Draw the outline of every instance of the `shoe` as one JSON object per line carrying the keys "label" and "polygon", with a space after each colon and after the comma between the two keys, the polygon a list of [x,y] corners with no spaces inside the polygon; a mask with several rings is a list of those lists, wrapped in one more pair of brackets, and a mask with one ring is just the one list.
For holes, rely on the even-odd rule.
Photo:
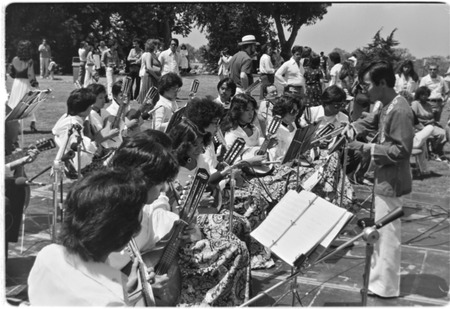
{"label": "shoe", "polygon": [[397,296],[381,296],[369,290],[367,292],[367,296],[374,297],[376,297],[384,299],[390,299],[399,297]]}
{"label": "shoe", "polygon": [[37,129],[34,121],[33,120],[30,124],[30,131],[34,133],[37,133],[38,131]]}

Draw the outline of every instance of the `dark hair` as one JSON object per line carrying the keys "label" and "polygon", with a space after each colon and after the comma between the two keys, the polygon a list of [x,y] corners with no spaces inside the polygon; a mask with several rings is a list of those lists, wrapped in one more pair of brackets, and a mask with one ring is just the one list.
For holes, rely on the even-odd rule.
{"label": "dark hair", "polygon": [[412,61],[413,60],[408,59],[404,61],[403,61],[399,67],[398,68],[397,73],[400,75],[404,74],[403,71],[403,67],[408,66],[408,64],[411,68],[410,73],[409,73],[412,79],[416,82],[419,80],[418,74],[416,73],[414,69],[414,65]]}
{"label": "dark hair", "polygon": [[138,38],[134,38],[132,42],[135,43],[135,42],[138,43],[138,46],[141,46],[141,40]]}
{"label": "dark hair", "polygon": [[336,85],[332,85],[332,86],[327,87],[323,92],[321,96],[322,106],[328,105],[337,102],[342,102],[346,100],[346,94],[344,90]]}
{"label": "dark hair", "polygon": [[180,48],[181,49],[187,49],[186,45],[184,44],[182,44]]}
{"label": "dark hair", "polygon": [[171,72],[169,72],[161,77],[161,79],[159,83],[159,94],[162,95],[171,88],[175,86],[180,87],[183,85],[181,77],[175,73]]}
{"label": "dark hair", "polygon": [[101,262],[103,258],[112,252],[122,249],[135,234],[139,232],[141,226],[139,215],[147,199],[148,186],[139,170],[126,170],[104,169],[88,175],[79,180],[70,190],[65,201],[65,216],[60,236],[61,243],[70,253],[77,254],[85,261]]}
{"label": "dark hair", "polygon": [[339,53],[337,52],[331,52],[329,55],[330,62],[331,61],[335,64],[340,63],[341,61],[341,57]]}
{"label": "dark hair", "polygon": [[122,91],[123,80],[119,80],[115,82],[114,83],[112,86],[112,91],[111,89],[112,93],[113,97],[114,97],[118,96]]}
{"label": "dark hair", "polygon": [[85,88],[90,90],[97,96],[102,93],[106,93],[107,92],[105,86],[101,84],[95,83],[91,83],[93,84],[90,84]]}
{"label": "dark hair", "polygon": [[116,151],[110,163],[111,167],[123,168],[128,170],[134,168],[141,170],[144,174],[147,183],[151,186],[174,180],[178,173],[179,166],[177,161],[170,151],[171,139],[165,133],[154,130],[147,130],[126,138]]}
{"label": "dark hair", "polygon": [[174,38],[171,38],[170,43],[173,41],[175,42],[178,47],[179,43],[178,39]]}
{"label": "dark hair", "polygon": [[169,136],[172,140],[173,153],[181,166],[185,166],[189,158],[188,153],[193,146],[195,142],[198,138],[203,137],[203,146],[206,146],[208,144],[205,140],[206,135],[205,131],[200,129],[188,119],[184,118],[176,125],[169,131]]}
{"label": "dark hair", "polygon": [[302,57],[303,58],[307,58],[311,56],[312,50],[310,47],[305,46],[304,48],[303,46]]}
{"label": "dark hair", "polygon": [[26,61],[32,58],[32,44],[30,41],[26,40],[22,40],[18,42],[17,49],[16,53],[18,58],[23,61]]}
{"label": "dark hair", "polygon": [[291,52],[293,56],[296,52],[300,52],[301,55],[303,52],[303,47],[301,46],[296,45],[295,47],[294,45],[291,51]]}
{"label": "dark hair", "polygon": [[274,84],[270,83],[268,85],[267,83],[264,87],[264,91],[267,95],[268,91],[268,88],[271,87],[275,87],[276,89],[276,86]]}
{"label": "dark hair", "polygon": [[300,100],[298,96],[288,95],[290,94],[285,94],[275,100],[274,105],[272,111],[273,115],[279,115],[277,116],[283,117],[294,109],[294,106],[297,106],[300,111]]}
{"label": "dark hair", "polygon": [[420,100],[420,97],[425,94],[428,96],[430,96],[431,92],[429,88],[425,86],[420,86],[415,92],[414,96],[414,100]]}
{"label": "dark hair", "polygon": [[81,41],[79,47],[84,47],[85,46],[87,42],[85,41]]}
{"label": "dark hair", "polygon": [[317,54],[313,54],[310,58],[310,67],[313,68],[318,68],[320,65],[320,58]]}
{"label": "dark hair", "polygon": [[230,78],[229,77],[225,77],[218,82],[217,87],[218,92],[220,88],[225,83],[227,88],[232,90],[231,96],[233,97],[235,95],[237,86],[234,81]]}
{"label": "dark hair", "polygon": [[263,45],[262,44],[261,51],[264,55],[265,54],[269,51],[267,50],[272,47],[271,44],[267,43]]}
{"label": "dark hair", "polygon": [[67,101],[67,114],[73,116],[77,115],[80,113],[85,111],[92,105],[96,102],[96,96],[90,89],[84,88],[79,88],[81,89],[76,89],[71,92]]}
{"label": "dark hair", "polygon": [[156,46],[160,44],[159,40],[155,39],[148,39],[145,43],[144,50],[150,52],[154,52],[156,48]]}
{"label": "dark hair", "polygon": [[222,105],[213,101],[211,98],[193,98],[190,102],[186,107],[185,112],[185,116],[197,126],[201,129],[207,128],[211,123],[212,119],[217,118],[221,119],[224,113],[224,109]]}
{"label": "dark hair", "polygon": [[251,122],[252,123],[257,115],[257,111],[258,107],[256,101],[251,95],[243,93],[239,93],[234,96],[231,100],[230,108],[227,114],[222,123],[221,128],[223,132],[227,132],[231,129],[237,128],[239,124],[239,120],[243,112],[246,110],[249,103],[252,105],[255,111],[253,118]]}
{"label": "dark hair", "polygon": [[360,71],[359,77],[362,78],[369,72],[370,78],[373,83],[377,86],[379,85],[381,80],[383,79],[386,81],[386,85],[392,89],[395,85],[396,80],[394,71],[392,65],[388,62],[384,60],[378,60],[372,62],[367,66],[363,67],[365,68]]}

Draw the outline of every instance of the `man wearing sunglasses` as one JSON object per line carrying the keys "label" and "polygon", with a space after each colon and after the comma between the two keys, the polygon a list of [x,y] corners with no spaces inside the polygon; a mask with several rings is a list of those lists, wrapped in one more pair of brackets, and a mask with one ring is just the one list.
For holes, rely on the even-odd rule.
{"label": "man wearing sunglasses", "polygon": [[430,63],[428,68],[429,74],[425,76],[421,79],[419,87],[426,86],[431,92],[429,97],[429,101],[432,106],[435,116],[435,121],[440,121],[441,116],[443,107],[448,98],[449,94],[449,88],[445,81],[443,77],[438,74],[439,66],[434,63]]}

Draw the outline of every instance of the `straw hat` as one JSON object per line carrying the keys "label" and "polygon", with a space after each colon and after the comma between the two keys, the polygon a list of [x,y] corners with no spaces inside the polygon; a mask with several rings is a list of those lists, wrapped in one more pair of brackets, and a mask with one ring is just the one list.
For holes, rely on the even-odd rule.
{"label": "straw hat", "polygon": [[253,44],[260,45],[260,43],[256,41],[256,39],[254,35],[247,35],[243,37],[242,36],[242,41],[237,44],[240,46],[249,44]]}

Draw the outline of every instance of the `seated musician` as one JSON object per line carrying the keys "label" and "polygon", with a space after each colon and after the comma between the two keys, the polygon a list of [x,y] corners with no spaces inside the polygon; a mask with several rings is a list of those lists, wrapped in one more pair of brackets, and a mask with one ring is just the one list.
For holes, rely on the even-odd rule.
{"label": "seated musician", "polygon": [[[108,148],[117,148],[123,142],[123,137],[129,135],[134,129],[138,127],[139,123],[137,119],[129,120],[125,115],[130,109],[130,103],[124,101],[124,97],[122,91],[122,87],[123,81],[119,80],[114,83],[112,87],[112,95],[113,99],[109,106],[102,111],[103,127],[107,128],[111,126],[118,116],[120,134],[115,138],[111,139],[111,138],[102,143],[103,147]],[[120,110],[121,104],[127,104],[123,111],[121,115],[117,115]]]}
{"label": "seated musician", "polygon": [[276,134],[277,141],[277,145],[269,151],[273,160],[279,160],[283,158],[287,151],[291,143],[295,133],[296,128],[295,120],[297,116],[300,112],[300,106],[301,102],[299,97],[288,94],[285,94],[275,100],[274,101],[272,111],[273,115],[279,116],[282,120],[281,124]]}
{"label": "seated musician", "polygon": [[[319,143],[320,147],[315,146],[311,152],[311,159],[316,163],[314,168],[317,170],[319,168],[323,169],[322,175],[319,180],[318,184],[313,192],[324,198],[339,204],[341,196],[340,187],[340,182],[345,181],[344,201],[345,205],[352,203],[353,195],[353,189],[346,175],[342,180],[340,169],[341,167],[340,160],[342,154],[339,149],[330,154],[327,150],[336,145],[334,144],[341,136],[327,138]],[[322,105],[309,108],[309,115],[304,115],[308,112],[306,108],[300,120],[300,124],[305,127],[309,123],[318,123],[317,132],[331,124],[334,127],[332,131],[337,129],[348,122],[348,116],[340,111],[346,99],[346,93],[335,84],[326,88],[323,92],[321,97]]]}
{"label": "seated musician", "polygon": [[119,129],[115,128],[104,127],[103,122],[102,112],[105,113],[104,109],[105,105],[108,101],[106,89],[102,84],[94,83],[87,86],[86,88],[92,91],[96,96],[96,100],[92,107],[91,111],[87,119],[88,123],[85,123],[84,129],[85,135],[89,137],[93,140],[97,140],[101,143],[111,138],[117,137],[120,133]]}
{"label": "seated musician", "polygon": [[[174,299],[171,293],[155,293],[155,296],[160,298],[161,302],[170,305],[180,304],[222,306],[237,306],[248,298],[248,292],[245,288],[242,293],[241,287],[248,286],[248,252],[244,243],[238,240],[233,234],[217,235],[206,229],[199,234],[198,225],[191,225],[183,233],[184,244],[181,245],[178,262],[182,275],[181,279],[181,293]],[[169,181],[176,176],[178,165],[176,160],[170,155],[164,160],[158,158],[155,148],[159,152],[168,153],[171,148],[171,139],[164,133],[154,130],[146,130],[127,139],[116,152],[111,163],[112,166],[141,169],[145,173]],[[135,238],[137,244],[143,254],[144,260],[147,260],[147,255],[151,256],[155,252],[143,253],[156,248],[161,241],[167,241],[167,234],[179,216],[170,211],[169,199],[162,193],[157,200],[144,206],[144,216],[141,221],[141,232]],[[122,252],[110,255],[109,260],[116,267],[121,268],[130,262],[129,254]],[[171,279],[180,280],[176,271],[172,269],[169,273],[169,285],[176,289],[176,283],[171,283]],[[198,220],[200,227],[206,219]],[[201,259],[202,263],[197,262]]]}
{"label": "seated musician", "polygon": [[231,147],[237,138],[242,138],[245,142],[245,152],[248,152],[249,156],[253,157],[253,164],[257,165],[266,159],[266,155],[255,155],[252,150],[259,148],[262,144],[264,139],[258,127],[254,125],[257,114],[256,115],[257,105],[256,100],[251,96],[247,94],[237,94],[232,99],[230,110],[228,114],[225,118],[221,127],[225,135],[225,139],[227,148]]}
{"label": "seated musician", "polygon": [[180,76],[175,73],[170,72],[162,76],[159,82],[159,92],[160,96],[159,100],[155,106],[155,111],[154,115],[155,127],[156,130],[165,131],[170,119],[174,112],[178,109],[178,105],[176,101],[177,96],[179,91],[183,84]]}
{"label": "seated musician", "polygon": [[228,77],[225,77],[218,82],[217,86],[218,96],[214,101],[217,103],[221,104],[225,110],[225,114],[227,113],[230,107],[231,102],[231,98],[236,94],[236,85],[232,79]]}
{"label": "seated musician", "polygon": [[333,124],[336,129],[340,127],[344,123],[348,123],[349,121],[347,115],[341,111],[342,106],[346,101],[346,94],[342,89],[337,86],[333,85],[334,86],[327,87],[322,94],[321,98],[322,106],[314,106],[306,109],[301,117],[300,122],[300,127],[305,127],[310,124],[317,122],[318,126],[317,130],[319,130],[328,124]]}
{"label": "seated musician", "polygon": [[[96,136],[94,140],[86,136],[83,131],[85,120],[90,113],[92,106],[96,101],[96,96],[91,90],[84,88],[76,89],[71,92],[67,101],[67,111],[56,123],[52,129],[52,132],[55,136],[55,142],[60,147],[66,147],[64,153],[70,151],[72,147],[80,144],[83,150],[80,154],[80,166],[83,168],[92,161],[93,155],[97,150],[98,146],[102,139],[100,135]],[[76,172],[78,169],[78,153],[75,153],[75,156],[69,160],[70,168]],[[67,139],[67,144],[62,144],[66,141]]]}
{"label": "seated musician", "polygon": [[[142,214],[142,209],[147,199],[149,185],[140,171],[103,170],[83,178],[72,187],[65,200],[66,214],[59,237],[61,242],[48,245],[39,252],[28,277],[28,292],[30,304],[34,306],[123,306],[130,305],[126,291],[137,281],[135,277],[128,278],[105,262],[110,253],[122,250],[140,229],[139,221]],[[138,267],[135,262],[134,268]]]}
{"label": "seated musician", "polygon": [[258,116],[257,115],[259,122],[260,126],[263,132],[262,131],[263,134],[272,119],[272,110],[274,102],[274,101],[277,97],[278,93],[276,86],[273,84],[267,84],[269,85],[265,85],[264,93],[266,94],[263,100],[259,103]]}

